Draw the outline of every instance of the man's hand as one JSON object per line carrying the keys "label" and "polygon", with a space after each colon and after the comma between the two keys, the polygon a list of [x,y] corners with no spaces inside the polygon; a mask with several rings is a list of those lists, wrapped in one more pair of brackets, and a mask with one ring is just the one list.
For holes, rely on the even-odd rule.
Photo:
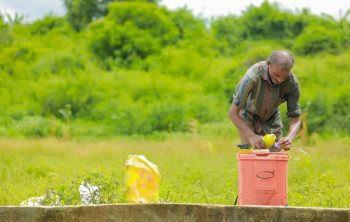
{"label": "man's hand", "polygon": [[285,150],[289,150],[291,149],[291,145],[293,140],[291,137],[287,136],[282,138],[281,138],[279,142],[280,147]]}
{"label": "man's hand", "polygon": [[264,149],[265,147],[263,143],[263,137],[259,135],[254,134],[252,135],[248,138],[249,140],[249,142],[253,148],[258,149]]}
{"label": "man's hand", "polygon": [[290,119],[289,128],[289,132],[287,136],[282,138],[279,142],[281,148],[285,150],[290,150],[292,142],[296,135],[301,125],[301,121],[299,115],[298,117],[294,117]]}

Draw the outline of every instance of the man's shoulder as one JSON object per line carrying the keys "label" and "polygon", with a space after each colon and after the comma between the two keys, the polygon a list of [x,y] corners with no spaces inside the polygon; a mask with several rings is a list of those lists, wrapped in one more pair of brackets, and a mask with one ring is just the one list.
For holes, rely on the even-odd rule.
{"label": "man's shoulder", "polygon": [[267,72],[267,65],[266,61],[261,61],[256,63],[252,65],[251,65],[246,74],[250,76],[252,78],[256,78],[262,75],[263,75],[263,73]]}
{"label": "man's shoulder", "polygon": [[287,80],[289,84],[294,85],[298,85],[299,87],[299,82],[296,76],[291,72],[290,75],[289,75]]}
{"label": "man's shoulder", "polygon": [[282,83],[280,87],[281,87],[281,89],[289,91],[300,90],[300,87],[299,82],[295,75],[292,73],[290,73],[287,79]]}

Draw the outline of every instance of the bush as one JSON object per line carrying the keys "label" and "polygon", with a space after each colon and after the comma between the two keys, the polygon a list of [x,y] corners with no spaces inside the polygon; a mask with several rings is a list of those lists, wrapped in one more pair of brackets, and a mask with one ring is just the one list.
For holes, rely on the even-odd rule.
{"label": "bush", "polygon": [[168,102],[170,103],[161,104],[154,106],[151,111],[149,117],[150,117],[151,127],[151,132],[164,131],[171,132],[178,131],[182,131],[186,129],[186,125],[188,121],[187,118],[188,118],[187,109],[186,105],[180,103],[172,102]]}
{"label": "bush", "polygon": [[157,3],[159,0],[63,0],[67,13],[66,15],[72,27],[77,31],[81,31],[88,24],[92,21],[105,16],[108,11],[108,5],[112,2],[140,2]]}
{"label": "bush", "polygon": [[47,16],[46,16],[42,19],[38,20],[31,24],[31,33],[33,34],[37,34],[42,35],[46,34],[53,29],[59,28],[63,27],[65,23],[65,19],[61,17]]}
{"label": "bush", "polygon": [[61,82],[55,83],[49,87],[49,89],[42,93],[44,95],[38,95],[40,103],[42,104],[42,111],[43,115],[48,116],[52,115],[64,120],[68,121],[72,118],[82,117],[86,117],[90,116],[91,110],[95,103],[99,102],[99,98],[95,95],[93,83],[88,80],[84,80],[77,82],[71,80],[67,80]]}
{"label": "bush", "polygon": [[292,13],[288,11],[283,11],[277,3],[270,4],[268,1],[264,1],[261,5],[257,7],[252,5],[245,10],[241,18],[243,29],[243,38],[264,39],[285,39],[292,38],[299,33],[294,33],[293,27],[296,22],[296,16]]}
{"label": "bush", "polygon": [[[12,41],[12,39],[9,32],[9,28],[7,24],[5,24],[4,19],[2,14],[0,12],[0,45],[4,45],[3,46],[9,45]],[[1,51],[1,47],[0,49]]]}
{"label": "bush", "polygon": [[105,4],[105,2],[109,2],[109,0],[105,1],[87,0],[64,0],[64,5],[67,11],[67,18],[73,28],[77,31],[79,31],[83,29],[86,25],[92,21],[94,17],[100,16],[100,14],[104,15],[106,11],[101,11],[98,3],[100,2],[101,5]]}
{"label": "bush", "polygon": [[15,125],[14,130],[18,132],[20,134],[26,137],[45,137],[52,136],[61,137],[63,134],[62,125],[61,123],[54,120],[50,120],[46,118],[39,116],[27,116],[20,120],[15,123]]}
{"label": "bush", "polygon": [[42,58],[34,64],[31,71],[32,75],[32,77],[37,77],[41,75],[49,75],[53,74],[62,75],[71,75],[77,72],[78,71],[83,70],[85,69],[85,65],[80,59],[78,55],[70,55],[67,53],[56,53],[58,52],[47,55],[45,58]]}
{"label": "bush", "polygon": [[305,30],[300,34],[296,40],[295,45],[295,50],[300,53],[305,55],[310,54],[314,54],[320,52],[329,52],[333,53],[338,52],[341,46],[341,42],[342,40],[338,29],[330,29],[317,24],[313,24],[305,28]]}
{"label": "bush", "polygon": [[332,107],[332,112],[329,119],[328,118],[326,130],[332,132],[337,131],[349,133],[350,131],[349,124],[350,126],[350,111],[349,113],[350,107],[350,100],[349,96],[348,91],[344,93],[343,93],[333,102]]}
{"label": "bush", "polygon": [[37,49],[32,45],[25,42],[26,43],[13,44],[9,47],[3,48],[2,52],[0,55],[0,71],[2,71],[5,73],[9,76],[18,77],[22,77],[26,75],[28,71],[28,64],[32,63],[37,57]]}
{"label": "bush", "polygon": [[90,47],[93,53],[102,59],[114,60],[114,63],[118,65],[129,66],[159,51],[161,47],[174,42],[179,34],[174,24],[168,16],[165,10],[160,8],[155,4],[139,2],[117,2],[109,4],[109,14],[105,19],[97,21],[91,24]]}
{"label": "bush", "polygon": [[327,100],[323,97],[321,99],[321,96],[317,96],[313,101],[311,101],[309,106],[307,109],[307,114],[308,112],[307,119],[307,124],[309,132],[309,133],[316,132],[322,132],[326,126],[328,122],[331,112],[331,107],[327,104],[329,104]]}
{"label": "bush", "polygon": [[214,36],[218,41],[217,42],[217,46],[216,46],[219,52],[224,55],[230,55],[234,53],[234,50],[240,43],[244,38],[243,36],[244,28],[241,20],[239,17],[232,15],[228,15],[230,16],[224,16],[216,18],[211,21],[211,31]]}
{"label": "bush", "polygon": [[[155,56],[150,57],[143,65],[152,72],[159,72],[176,77],[183,77],[187,78],[196,79],[205,78],[204,74],[207,71],[211,64],[211,59],[204,57],[196,51],[192,50],[182,49],[184,48],[167,47],[161,51],[161,53]],[[176,63],[172,62],[176,60]]]}
{"label": "bush", "polygon": [[180,8],[169,12],[170,16],[171,19],[176,26],[178,30],[179,34],[177,40],[190,39],[199,39],[206,35],[206,29],[205,24],[203,20],[195,17],[185,6],[184,8]]}

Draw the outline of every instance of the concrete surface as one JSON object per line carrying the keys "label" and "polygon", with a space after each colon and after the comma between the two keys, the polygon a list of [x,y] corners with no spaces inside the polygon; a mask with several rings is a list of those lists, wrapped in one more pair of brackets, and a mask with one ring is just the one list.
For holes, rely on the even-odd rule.
{"label": "concrete surface", "polygon": [[328,221],[331,222],[350,222],[350,209],[320,208],[286,207],[256,206],[241,206],[219,205],[183,204],[142,204],[138,205],[130,204],[116,204],[114,205],[71,206],[57,207],[22,207],[8,206],[0,207],[0,222],[83,222],[90,222],[94,221],[103,222],[135,221],[148,222],[168,221],[173,222],[183,221],[190,222],[223,222],[227,221],[238,222],[254,222],[258,221],[275,222],[287,222],[291,221],[314,222]]}

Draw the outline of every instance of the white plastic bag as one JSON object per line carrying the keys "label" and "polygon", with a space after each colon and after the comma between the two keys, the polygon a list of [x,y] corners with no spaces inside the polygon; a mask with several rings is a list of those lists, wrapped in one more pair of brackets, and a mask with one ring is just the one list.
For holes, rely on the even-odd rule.
{"label": "white plastic bag", "polygon": [[94,186],[84,181],[82,181],[82,183],[79,187],[79,189],[81,201],[84,205],[98,204],[100,201],[100,187],[98,186]]}
{"label": "white plastic bag", "polygon": [[32,197],[20,203],[20,206],[34,206],[32,207],[41,206],[61,206],[60,199],[59,201],[59,197],[56,193],[49,190],[42,196],[36,197]]}

